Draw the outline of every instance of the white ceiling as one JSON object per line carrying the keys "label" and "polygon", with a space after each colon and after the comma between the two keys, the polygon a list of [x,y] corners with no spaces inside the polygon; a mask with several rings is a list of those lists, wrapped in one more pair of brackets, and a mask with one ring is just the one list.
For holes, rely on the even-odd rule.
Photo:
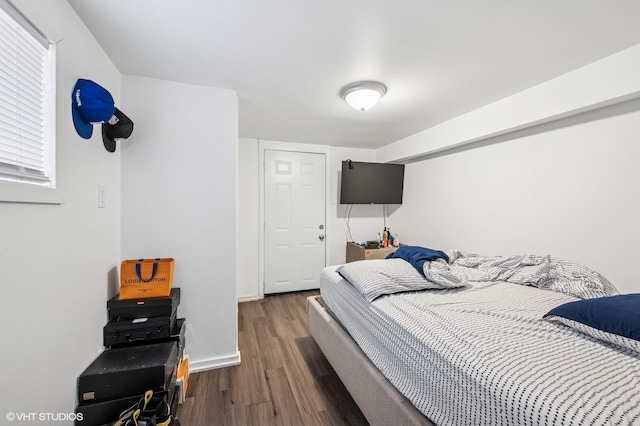
{"label": "white ceiling", "polygon": [[[640,42],[640,1],[636,0],[327,0],[314,2],[297,0],[68,0],[122,73],[235,90],[239,98],[239,137],[357,147],[379,147],[592,62]],[[341,87],[358,80],[377,80],[388,86],[388,92],[374,109],[364,112],[353,110],[338,96]]]}

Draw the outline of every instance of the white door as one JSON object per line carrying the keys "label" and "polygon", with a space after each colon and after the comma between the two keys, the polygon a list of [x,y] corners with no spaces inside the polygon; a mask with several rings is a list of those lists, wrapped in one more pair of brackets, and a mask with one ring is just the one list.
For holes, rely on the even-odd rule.
{"label": "white door", "polygon": [[264,177],[265,186],[264,191],[264,290],[265,294],[319,288],[319,275],[325,264],[325,154],[270,150],[265,150]]}

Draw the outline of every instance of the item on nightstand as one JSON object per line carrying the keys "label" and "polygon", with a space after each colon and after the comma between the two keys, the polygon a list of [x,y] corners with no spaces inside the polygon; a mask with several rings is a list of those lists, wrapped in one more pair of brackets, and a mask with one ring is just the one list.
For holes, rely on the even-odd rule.
{"label": "item on nightstand", "polygon": [[149,259],[125,260],[121,263],[120,280],[120,299],[130,299],[154,297],[165,297],[170,295],[172,283],[174,266],[174,258],[157,258],[155,259]]}
{"label": "item on nightstand", "polygon": [[366,241],[365,245],[364,243],[364,248],[367,249],[376,249],[380,247],[380,245],[379,241]]}

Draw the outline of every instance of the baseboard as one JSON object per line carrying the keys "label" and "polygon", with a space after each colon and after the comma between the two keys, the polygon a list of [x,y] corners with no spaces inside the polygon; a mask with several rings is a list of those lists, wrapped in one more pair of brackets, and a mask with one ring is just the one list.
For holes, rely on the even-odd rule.
{"label": "baseboard", "polygon": [[189,369],[190,373],[194,373],[202,371],[239,365],[241,361],[240,353],[238,350],[235,354],[230,356],[224,357],[214,358],[203,360],[194,361],[190,360],[189,363]]}
{"label": "baseboard", "polygon": [[257,296],[251,296],[239,297],[237,300],[238,303],[249,302],[261,300],[265,297],[263,296],[255,295]]}

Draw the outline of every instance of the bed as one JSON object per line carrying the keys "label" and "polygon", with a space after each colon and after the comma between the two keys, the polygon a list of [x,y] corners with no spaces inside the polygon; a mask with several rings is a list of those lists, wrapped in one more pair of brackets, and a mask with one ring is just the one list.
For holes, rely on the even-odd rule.
{"label": "bed", "polygon": [[[625,425],[640,424],[640,349],[637,322],[638,295],[620,295],[604,277],[586,268],[546,256],[484,257],[454,252],[446,259],[433,259],[415,263],[412,258],[362,261],[324,268],[321,275],[320,295],[308,299],[308,326],[310,332],[371,424],[480,425]],[[604,301],[611,310],[603,315],[610,321],[621,309],[614,303],[630,305],[633,313],[621,315],[624,332],[590,323],[574,316],[573,310],[593,312],[586,304],[602,306]]]}

